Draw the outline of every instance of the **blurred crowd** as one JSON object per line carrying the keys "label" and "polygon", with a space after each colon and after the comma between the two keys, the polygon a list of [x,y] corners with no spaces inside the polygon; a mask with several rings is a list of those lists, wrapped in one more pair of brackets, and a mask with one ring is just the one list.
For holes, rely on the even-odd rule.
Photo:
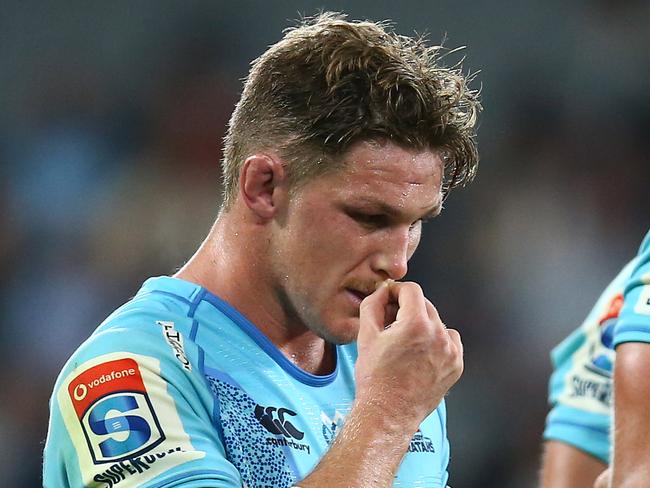
{"label": "blurred crowd", "polygon": [[[173,273],[201,242],[215,217],[220,198],[219,167],[221,139],[249,62],[302,13],[345,8],[338,2],[284,2],[275,6],[249,0],[241,2],[71,2],[66,8],[55,2],[8,2],[0,18],[0,234],[0,375],[3,385],[0,404],[1,474],[4,486],[40,486],[41,454],[47,428],[48,400],[56,375],[70,354],[114,308],[132,296],[146,277]],[[550,348],[579,324],[602,287],[634,252],[650,222],[650,91],[646,75],[650,72],[650,5],[642,1],[522,2],[515,6],[490,2],[407,2],[390,6],[367,0],[346,8],[352,18],[393,19],[401,33],[428,31],[433,42],[446,35],[448,47],[467,44],[465,67],[479,73],[485,109],[478,135],[482,160],[477,180],[470,187],[453,192],[441,217],[426,225],[424,242],[411,263],[410,278],[421,282],[447,324],[460,330],[465,344],[466,372],[449,396],[449,433],[452,444],[451,484],[456,488],[521,488],[534,487],[545,412]]]}

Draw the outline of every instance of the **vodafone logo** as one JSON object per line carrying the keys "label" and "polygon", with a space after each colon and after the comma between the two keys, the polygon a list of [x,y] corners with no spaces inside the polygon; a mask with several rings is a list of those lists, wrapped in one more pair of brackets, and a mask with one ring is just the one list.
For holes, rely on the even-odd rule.
{"label": "vodafone logo", "polygon": [[82,400],[86,397],[88,390],[85,384],[80,384],[74,389],[73,394],[74,399],[78,401]]}
{"label": "vodafone logo", "polygon": [[106,373],[102,373],[86,382],[81,382],[73,388],[72,392],[73,400],[80,401],[87,397],[88,391],[98,387],[101,385],[107,384],[125,378],[136,375],[136,371],[133,367],[121,370],[112,370]]}
{"label": "vodafone logo", "polygon": [[121,379],[129,376],[133,376],[137,373],[134,368],[130,368],[119,371],[114,370],[107,374],[102,374],[98,377],[93,379],[92,381],[88,382],[88,387],[93,388],[105,383],[113,381],[117,379]]}
{"label": "vodafone logo", "polygon": [[124,358],[97,364],[85,370],[71,381],[67,389],[74,408],[80,419],[89,407],[100,399],[112,393],[123,392],[139,392],[146,393],[137,362],[130,358]]}

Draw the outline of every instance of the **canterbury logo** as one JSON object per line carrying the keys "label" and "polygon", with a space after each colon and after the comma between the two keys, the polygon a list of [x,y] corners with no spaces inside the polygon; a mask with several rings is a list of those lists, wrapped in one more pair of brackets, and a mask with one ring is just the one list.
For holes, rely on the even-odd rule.
{"label": "canterbury logo", "polygon": [[278,435],[282,435],[287,438],[293,438],[297,440],[302,440],[305,434],[298,429],[286,418],[297,416],[296,412],[285,408],[268,407],[264,407],[260,405],[256,405],[254,412],[256,418],[268,432]]}

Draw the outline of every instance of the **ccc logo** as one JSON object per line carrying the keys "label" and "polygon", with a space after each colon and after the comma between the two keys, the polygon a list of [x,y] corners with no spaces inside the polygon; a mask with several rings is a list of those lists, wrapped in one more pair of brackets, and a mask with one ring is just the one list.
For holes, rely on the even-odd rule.
{"label": "ccc logo", "polygon": [[293,438],[297,440],[303,439],[304,433],[297,429],[287,418],[297,416],[296,412],[286,408],[264,407],[260,405],[256,405],[254,413],[256,418],[266,430],[273,434],[282,435],[287,438]]}

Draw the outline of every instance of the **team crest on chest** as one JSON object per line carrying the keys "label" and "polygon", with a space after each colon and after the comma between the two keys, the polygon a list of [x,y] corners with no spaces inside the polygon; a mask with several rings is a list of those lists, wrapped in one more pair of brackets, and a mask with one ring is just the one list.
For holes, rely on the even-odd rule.
{"label": "team crest on chest", "polygon": [[323,411],[321,412],[322,428],[322,433],[328,445],[332,443],[339,430],[343,427],[345,420],[345,415],[335,409],[333,416],[329,416],[328,414]]}

